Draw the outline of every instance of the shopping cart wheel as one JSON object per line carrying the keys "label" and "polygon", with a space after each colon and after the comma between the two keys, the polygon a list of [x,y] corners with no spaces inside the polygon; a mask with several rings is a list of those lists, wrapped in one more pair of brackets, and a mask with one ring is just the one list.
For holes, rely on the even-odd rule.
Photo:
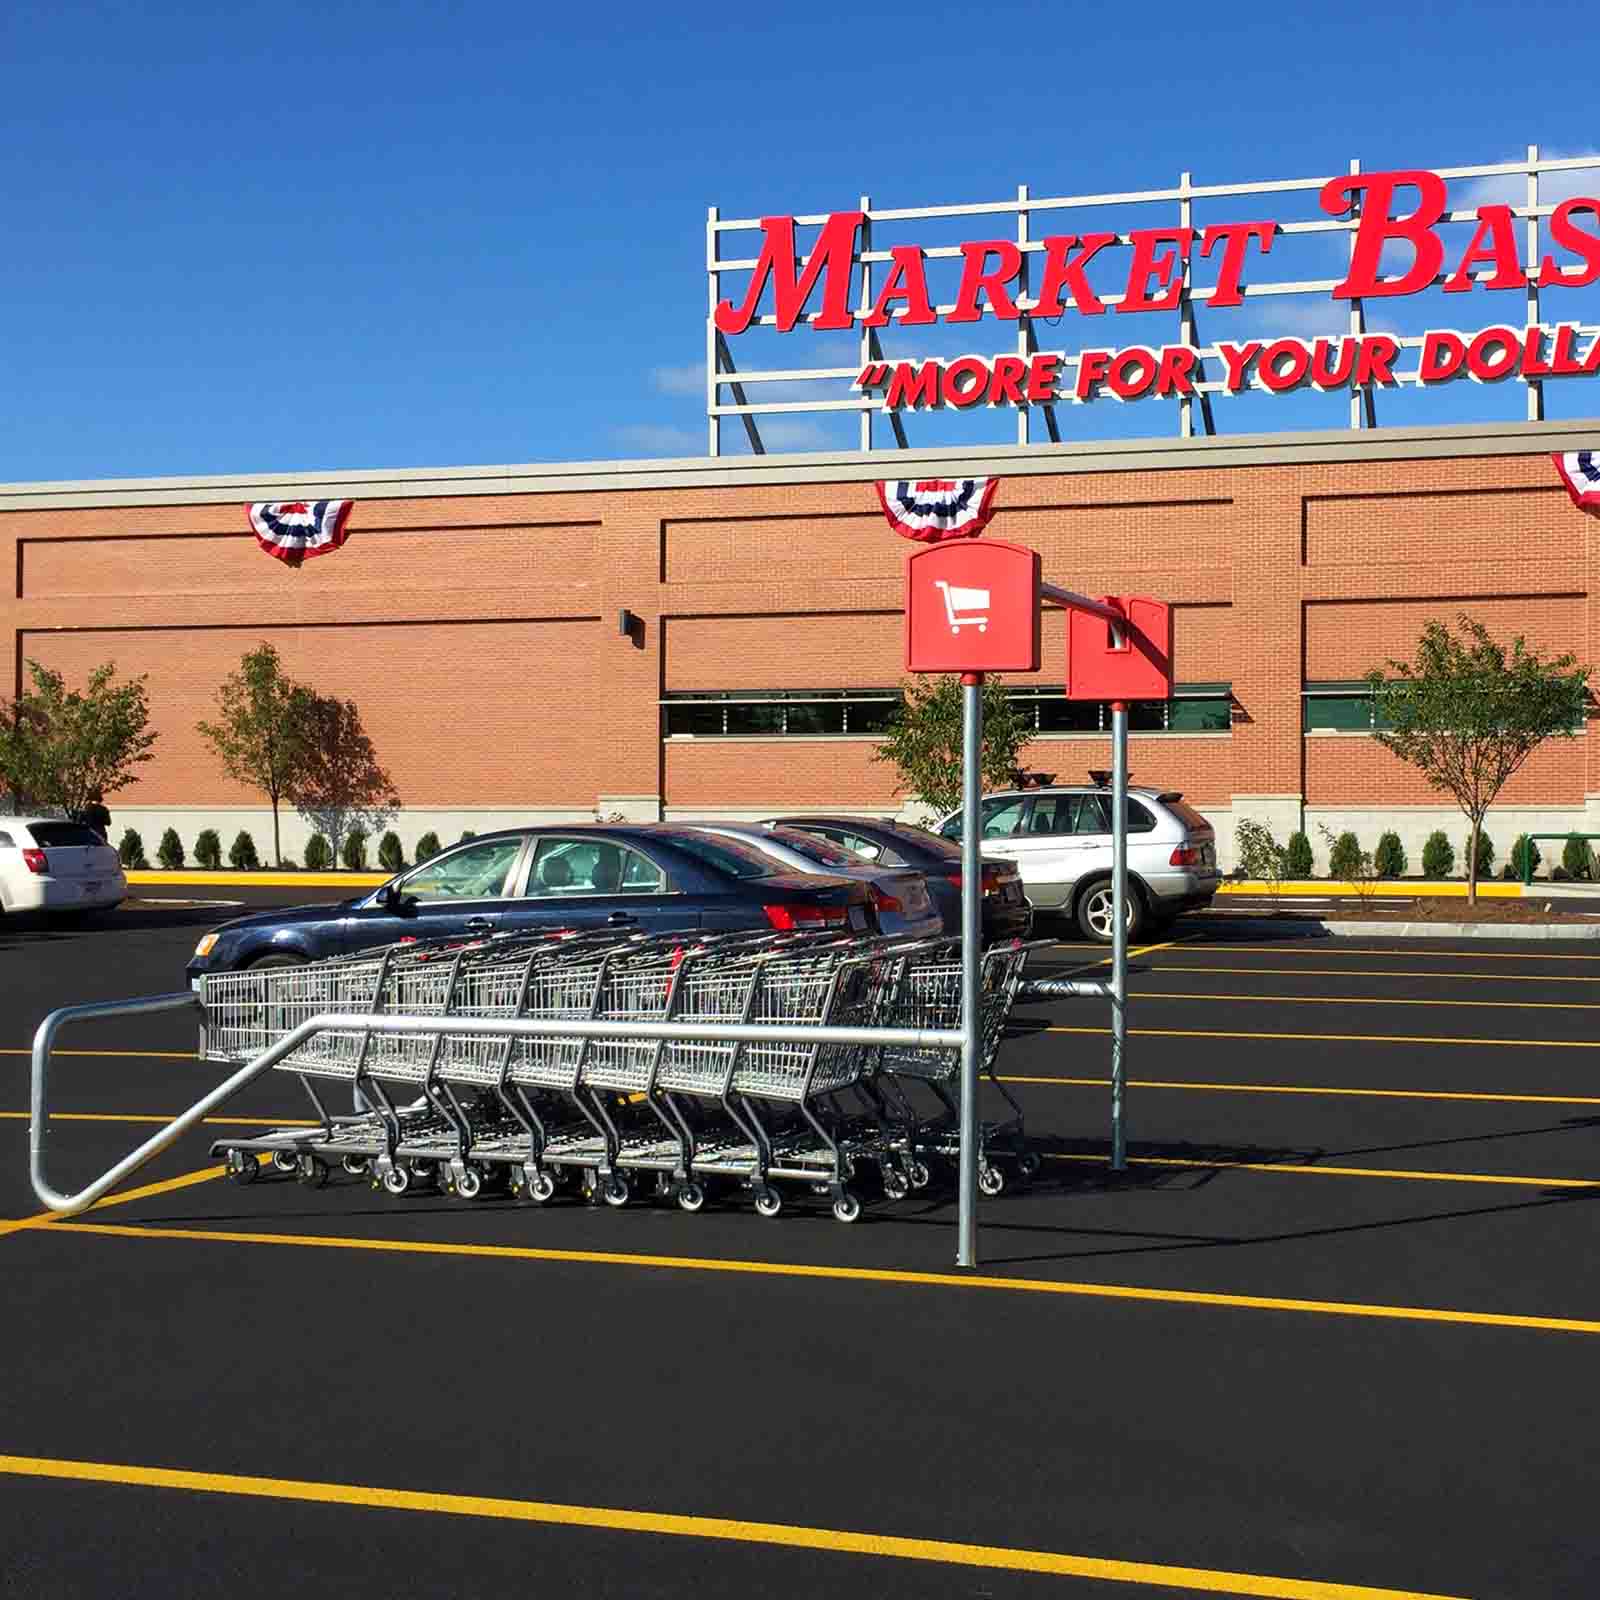
{"label": "shopping cart wheel", "polygon": [[437,1184],[439,1176],[437,1169],[430,1161],[413,1161],[409,1168],[411,1180],[415,1186],[422,1187]]}
{"label": "shopping cart wheel", "polygon": [[321,1188],[327,1184],[329,1177],[329,1167],[321,1159],[309,1153],[303,1153],[298,1160],[296,1173],[299,1183],[311,1188]]}
{"label": "shopping cart wheel", "polygon": [[481,1195],[484,1185],[483,1175],[479,1169],[469,1165],[455,1179],[455,1190],[460,1197],[467,1200],[475,1200]]}
{"label": "shopping cart wheel", "polygon": [[298,1156],[293,1150],[280,1150],[273,1153],[272,1162],[274,1169],[282,1173],[294,1174],[298,1169]]}
{"label": "shopping cart wheel", "polygon": [[551,1200],[556,1194],[557,1186],[553,1177],[549,1173],[541,1172],[534,1177],[529,1188],[530,1198],[537,1203],[544,1204]]}
{"label": "shopping cart wheel", "polygon": [[919,1160],[915,1160],[908,1164],[906,1174],[910,1184],[913,1189],[921,1190],[927,1188],[931,1182],[932,1176],[931,1170],[927,1164]]}
{"label": "shopping cart wheel", "polygon": [[890,1167],[883,1172],[883,1189],[886,1197],[896,1201],[906,1198],[911,1189],[911,1182],[905,1174]]}
{"label": "shopping cart wheel", "polygon": [[781,1213],[784,1201],[779,1190],[769,1185],[758,1189],[755,1195],[754,1204],[756,1212],[764,1218],[775,1218]]}
{"label": "shopping cart wheel", "polygon": [[382,1180],[384,1189],[391,1195],[400,1196],[407,1194],[412,1187],[413,1179],[411,1171],[404,1166],[394,1165],[385,1172]]}
{"label": "shopping cart wheel", "polygon": [[704,1207],[706,1199],[705,1189],[698,1182],[688,1181],[679,1186],[676,1197],[679,1208],[688,1213],[697,1213]]}
{"label": "shopping cart wheel", "polygon": [[242,1186],[246,1186],[254,1182],[259,1174],[259,1161],[253,1153],[244,1151],[232,1150],[227,1155],[227,1170],[235,1182]]}
{"label": "shopping cart wheel", "polygon": [[845,1191],[834,1201],[832,1210],[835,1219],[843,1223],[853,1223],[860,1217],[862,1209],[860,1199],[849,1191]]}
{"label": "shopping cart wheel", "polygon": [[370,1168],[370,1161],[365,1157],[348,1155],[341,1158],[341,1167],[348,1174],[355,1176],[362,1176],[367,1174]]}
{"label": "shopping cart wheel", "polygon": [[1003,1169],[995,1166],[983,1166],[978,1172],[978,1186],[981,1193],[988,1197],[999,1196],[1007,1186]]}
{"label": "shopping cart wheel", "polygon": [[612,1173],[604,1182],[602,1196],[606,1204],[615,1208],[625,1207],[631,1199],[631,1188],[626,1177],[619,1173]]}
{"label": "shopping cart wheel", "polygon": [[1019,1171],[1023,1177],[1031,1180],[1039,1174],[1042,1166],[1042,1159],[1037,1152],[1030,1151],[1024,1153],[1019,1159]]}

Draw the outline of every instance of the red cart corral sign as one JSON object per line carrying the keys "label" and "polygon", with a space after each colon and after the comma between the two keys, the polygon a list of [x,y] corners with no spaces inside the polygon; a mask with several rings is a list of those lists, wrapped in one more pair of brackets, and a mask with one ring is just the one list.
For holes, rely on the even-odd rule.
{"label": "red cart corral sign", "polygon": [[1163,700],[1172,697],[1172,626],[1170,605],[1146,596],[1102,596],[1100,601],[1120,611],[1130,622],[1118,641],[1109,622],[1083,610],[1069,609],[1067,617],[1066,696],[1069,700],[1106,701]]}
{"label": "red cart corral sign", "polygon": [[988,539],[968,539],[932,545],[909,556],[906,562],[906,667],[911,673],[1037,671],[1040,665],[1040,557],[1036,551]]}

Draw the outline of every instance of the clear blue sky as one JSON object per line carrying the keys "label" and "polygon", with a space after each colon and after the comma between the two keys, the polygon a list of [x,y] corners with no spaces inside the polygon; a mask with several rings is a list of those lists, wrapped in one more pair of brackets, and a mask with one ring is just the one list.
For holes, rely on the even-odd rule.
{"label": "clear blue sky", "polygon": [[[1026,181],[1037,195],[1162,187],[1188,167],[1200,182],[1330,174],[1357,155],[1369,169],[1515,159],[1531,141],[1563,155],[1600,148],[1597,95],[1586,61],[1593,6],[1545,0],[1518,7],[1351,4],[1304,21],[1293,4],[1175,8],[1032,5],[570,6],[351,0],[191,5],[12,1],[0,17],[0,168],[9,200],[0,265],[0,481],[573,460],[703,450],[704,208],[736,216],[849,208],[863,192],[885,207],[1002,198]],[[1096,416],[1090,431],[1171,431],[1171,412],[1153,402]],[[1553,415],[1600,415],[1600,379],[1551,387]],[[1476,296],[1452,327],[1518,319],[1513,296]],[[830,425],[795,426],[793,443],[826,442]]]}

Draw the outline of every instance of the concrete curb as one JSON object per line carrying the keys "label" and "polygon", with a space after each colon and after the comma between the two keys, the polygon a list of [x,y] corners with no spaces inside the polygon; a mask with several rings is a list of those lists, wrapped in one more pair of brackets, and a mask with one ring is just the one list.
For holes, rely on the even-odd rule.
{"label": "concrete curb", "polygon": [[[1286,940],[1337,937],[1374,938],[1462,938],[1546,941],[1600,941],[1600,920],[1591,925],[1472,923],[1445,924],[1432,922],[1329,919],[1298,916],[1281,919],[1229,916],[1212,922],[1211,927],[1254,936],[1275,937]],[[1204,916],[1202,912],[1199,917],[1182,919],[1176,927],[1192,926]]]}

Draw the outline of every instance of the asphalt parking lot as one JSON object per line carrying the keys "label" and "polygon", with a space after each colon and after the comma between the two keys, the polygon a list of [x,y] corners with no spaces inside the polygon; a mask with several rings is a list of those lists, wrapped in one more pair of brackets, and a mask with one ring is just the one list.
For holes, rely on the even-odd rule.
{"label": "asphalt parking lot", "polygon": [[[1600,1546],[1592,1510],[1600,1277],[1592,1264],[1600,1215],[1600,945],[1266,938],[1235,922],[1186,920],[1134,960],[1127,1174],[1108,1172],[1107,1008],[1086,999],[1019,1006],[1002,1059],[1047,1158],[1038,1184],[983,1203],[980,1269],[954,1268],[954,1205],[944,1193],[874,1208],[853,1227],[814,1215],[458,1203],[433,1193],[392,1200],[352,1178],[315,1191],[286,1180],[224,1186],[200,1136],[165,1154],[116,1202],[77,1220],[42,1222],[26,1179],[27,1046],[39,1018],[59,1004],[177,989],[193,939],[222,912],[167,906],[120,912],[83,931],[0,922],[9,1161],[0,1166],[6,1383],[0,1438],[0,1595],[183,1594],[220,1581],[324,1586],[343,1595],[480,1594],[560,1585],[603,1596],[1162,1594],[1592,1596]],[[81,1185],[215,1080],[180,1019],[88,1025],[63,1037],[50,1163],[57,1187]],[[210,1135],[307,1113],[293,1080],[253,1086]],[[1102,952],[1072,943],[1045,952],[1041,970],[1092,969]]]}

